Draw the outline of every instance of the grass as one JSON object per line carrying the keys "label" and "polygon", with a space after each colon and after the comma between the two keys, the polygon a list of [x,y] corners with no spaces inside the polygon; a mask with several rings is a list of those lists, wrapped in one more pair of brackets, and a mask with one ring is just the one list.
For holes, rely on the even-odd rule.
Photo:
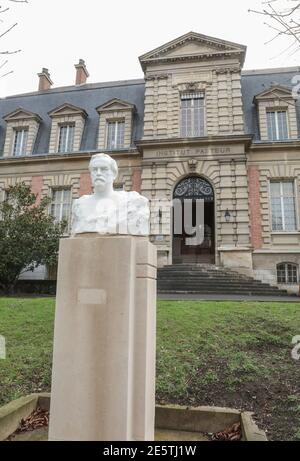
{"label": "grass", "polygon": [[[300,362],[291,359],[292,337],[300,334],[300,303],[220,302],[174,301],[160,301],[158,305],[157,336],[157,403],[177,403],[185,405],[212,405],[239,408],[255,412],[259,425],[268,431],[268,438],[275,440],[295,440],[300,438]],[[25,394],[50,390],[54,309],[54,300],[49,298],[35,299],[0,298],[0,334],[6,337],[7,359],[0,361],[0,405]]]}
{"label": "grass", "polygon": [[4,336],[6,340],[6,360],[0,360],[0,405],[18,397],[34,392],[38,392],[50,389],[51,377],[52,350],[54,319],[54,300],[49,298],[37,299],[0,298],[0,334]]}

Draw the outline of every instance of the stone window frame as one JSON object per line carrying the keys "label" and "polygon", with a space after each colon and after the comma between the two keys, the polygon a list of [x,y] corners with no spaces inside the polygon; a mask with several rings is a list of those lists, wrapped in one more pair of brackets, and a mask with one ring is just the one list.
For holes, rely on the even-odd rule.
{"label": "stone window frame", "polygon": [[48,115],[52,119],[50,136],[49,145],[49,153],[63,155],[68,152],[59,152],[60,127],[64,125],[73,124],[75,126],[72,152],[80,152],[81,143],[85,125],[85,121],[88,115],[84,109],[66,103],[49,112]]}
{"label": "stone window frame", "polygon": [[[134,105],[122,100],[115,98],[110,100],[104,104],[96,108],[96,109],[99,114],[99,122],[97,144],[97,149],[105,150],[112,152],[116,152],[119,150],[127,149],[132,146],[133,120],[134,113],[136,109]],[[124,139],[124,146],[121,148],[117,148],[112,150],[107,148],[108,122],[123,121],[125,122]]]}
{"label": "stone window frame", "polygon": [[[279,262],[276,266],[276,271],[277,283],[283,285],[296,285],[298,284],[300,280],[299,271],[299,266],[297,263],[286,261],[282,261],[284,262]],[[289,281],[288,278],[288,265],[292,266],[295,270],[296,268],[296,281]],[[279,281],[279,274],[280,266],[284,266],[285,276],[285,282]]]}
{"label": "stone window frame", "polygon": [[[42,120],[39,115],[26,110],[22,108],[19,108],[14,111],[3,118],[7,124],[5,140],[3,155],[3,157],[9,157],[18,158],[32,155],[33,153],[35,143],[40,124]],[[26,128],[28,131],[27,141],[24,155],[16,156],[13,155],[14,146],[15,138],[15,130],[21,130]]]}
{"label": "stone window frame", "polygon": [[267,112],[272,111],[287,111],[287,119],[288,139],[298,139],[299,136],[297,122],[297,116],[294,98],[290,89],[279,85],[271,86],[271,87],[259,94],[255,96],[253,101],[257,108],[260,139],[261,140],[267,142],[281,142],[287,139],[270,140],[268,135]]}
{"label": "stone window frame", "polygon": [[[80,183],[80,173],[73,173],[65,173],[46,175],[43,176],[43,184],[41,193],[41,197],[49,197],[52,201],[52,190],[55,189],[55,190],[65,188],[71,189],[71,209],[72,211],[73,201],[79,197]],[[70,235],[70,230],[71,220],[69,224],[69,229],[65,230],[64,236],[67,237]],[[48,213],[51,214],[50,202],[48,209]]]}
{"label": "stone window frame", "polygon": [[[67,220],[68,224],[66,230],[64,231],[64,235],[69,235],[70,233],[71,222],[72,214],[73,194],[72,185],[66,185],[62,186],[52,186],[50,189],[50,193],[51,201],[49,205],[49,213],[53,218],[52,209],[53,201],[55,192],[62,191],[68,191],[70,192],[69,203],[69,209],[68,218]],[[61,202],[60,205],[63,205],[64,202]],[[61,222],[62,220],[58,221]]]}
{"label": "stone window frame", "polygon": [[[299,217],[299,209],[298,205],[299,201],[298,192],[298,182],[296,177],[268,177],[268,184],[269,206],[269,223],[271,234],[278,235],[299,234],[300,230]],[[272,200],[271,191],[271,183],[278,182],[280,183],[285,182],[292,182],[294,190],[295,208],[295,216],[296,226],[295,230],[274,230],[272,224],[272,207],[271,198]]]}

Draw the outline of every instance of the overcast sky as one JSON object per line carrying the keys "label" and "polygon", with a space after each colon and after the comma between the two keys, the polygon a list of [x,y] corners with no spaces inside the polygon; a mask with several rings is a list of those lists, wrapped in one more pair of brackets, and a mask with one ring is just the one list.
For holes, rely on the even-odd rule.
{"label": "overcast sky", "polygon": [[[90,74],[89,82],[100,82],[138,78],[142,78],[143,74],[138,60],[139,56],[191,30],[203,34],[243,44],[248,47],[245,69],[251,69],[299,65],[300,53],[292,56],[281,52],[290,44],[282,39],[265,46],[266,41],[272,37],[272,33],[265,25],[262,17],[247,12],[249,8],[259,8],[261,0],[107,0],[28,0],[28,4],[11,4],[11,11],[1,15],[2,22],[0,26],[1,33],[17,21],[19,25],[1,39],[0,51],[23,49],[20,53],[9,56],[9,62],[0,71],[0,75],[14,69],[13,74],[0,79],[0,96],[36,91],[38,84],[37,74],[43,66],[49,69],[55,87],[74,84],[75,74],[74,64],[81,58],[85,60]],[[0,67],[6,58],[2,56],[0,60]],[[2,7],[9,2],[0,0]]]}

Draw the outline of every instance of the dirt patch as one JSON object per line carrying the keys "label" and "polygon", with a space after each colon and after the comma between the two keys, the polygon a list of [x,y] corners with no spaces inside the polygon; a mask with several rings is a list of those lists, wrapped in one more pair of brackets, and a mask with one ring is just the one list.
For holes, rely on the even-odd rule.
{"label": "dirt patch", "polygon": [[[227,359],[208,358],[205,366],[198,369],[188,380],[185,394],[177,397],[167,394],[157,394],[157,402],[164,405],[169,403],[190,406],[197,406],[208,405],[233,408],[243,411],[254,412],[253,416],[259,427],[265,431],[269,440],[300,440],[300,385],[300,367],[293,363],[291,368],[272,364],[272,373],[257,375],[253,381],[253,372],[249,381],[246,370],[230,370]],[[206,382],[202,378],[210,374],[215,378],[210,382]],[[260,360],[264,361],[263,353]]]}

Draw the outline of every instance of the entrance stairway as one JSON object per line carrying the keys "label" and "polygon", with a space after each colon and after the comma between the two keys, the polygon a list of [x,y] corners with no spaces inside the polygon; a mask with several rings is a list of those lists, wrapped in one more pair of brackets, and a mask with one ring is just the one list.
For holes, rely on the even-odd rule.
{"label": "entrance stairway", "polygon": [[288,296],[287,290],[282,290],[277,287],[267,284],[223,267],[217,267],[213,265],[203,264],[189,264],[181,265],[176,265],[168,266],[158,269],[158,277],[157,284],[158,292],[172,294],[180,293],[197,294],[219,294],[234,295],[257,296]]}

